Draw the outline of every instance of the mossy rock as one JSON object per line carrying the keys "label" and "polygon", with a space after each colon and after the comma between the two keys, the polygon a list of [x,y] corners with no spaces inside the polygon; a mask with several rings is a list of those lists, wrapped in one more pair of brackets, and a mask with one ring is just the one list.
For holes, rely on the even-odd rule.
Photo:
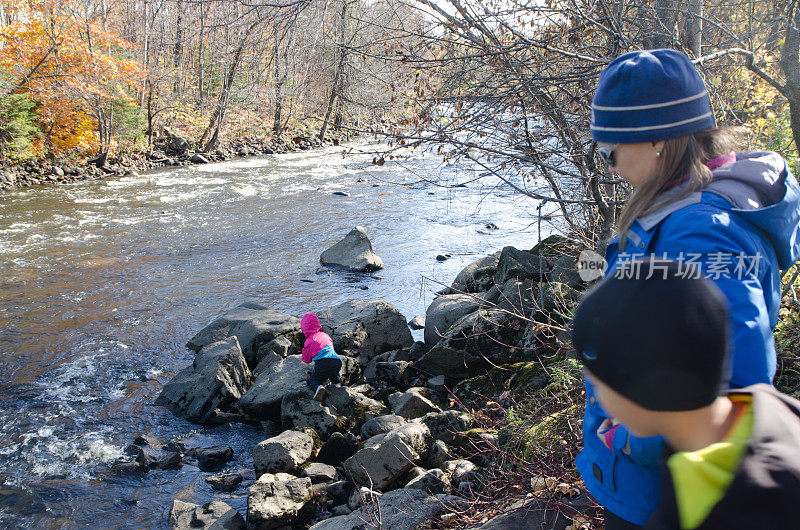
{"label": "mossy rock", "polygon": [[579,416],[580,405],[572,405],[566,409],[548,416],[538,423],[528,429],[523,438],[524,445],[522,455],[526,460],[539,453],[559,450],[563,440],[577,428],[571,425]]}
{"label": "mossy rock", "polygon": [[468,453],[470,453],[472,449],[488,439],[492,439],[497,437],[499,431],[477,427],[461,432],[453,434],[453,437],[452,447],[457,448]]}
{"label": "mossy rock", "polygon": [[535,255],[539,255],[541,250],[542,257],[555,257],[563,255],[572,255],[576,256],[579,252],[579,245],[575,242],[559,234],[553,234],[535,245],[529,252]]}
{"label": "mossy rock", "polygon": [[540,361],[536,361],[515,363],[492,368],[484,375],[478,376],[462,381],[455,386],[454,394],[464,401],[481,406],[489,399],[493,399],[503,392],[509,390],[516,394],[533,392],[546,386],[550,381],[550,377]]}

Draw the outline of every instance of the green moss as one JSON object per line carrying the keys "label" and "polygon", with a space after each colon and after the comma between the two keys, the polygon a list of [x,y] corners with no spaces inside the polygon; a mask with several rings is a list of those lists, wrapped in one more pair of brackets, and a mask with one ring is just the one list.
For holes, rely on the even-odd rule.
{"label": "green moss", "polygon": [[572,254],[576,248],[576,244],[565,237],[557,234],[554,234],[544,239],[532,248],[529,252],[535,255],[539,255],[541,250],[541,255],[545,257],[553,257],[565,254]]}
{"label": "green moss", "polygon": [[565,438],[575,430],[570,424],[578,417],[579,405],[573,405],[561,411],[549,415],[523,433],[521,438],[523,459],[530,460],[538,454],[550,452],[557,450]]}

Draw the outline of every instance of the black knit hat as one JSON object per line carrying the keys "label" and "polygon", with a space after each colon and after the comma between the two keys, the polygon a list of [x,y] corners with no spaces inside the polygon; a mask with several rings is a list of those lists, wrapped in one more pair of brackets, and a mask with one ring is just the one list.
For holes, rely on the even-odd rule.
{"label": "black knit hat", "polygon": [[675,261],[648,258],[626,264],[625,274],[615,274],[605,279],[585,298],[576,311],[572,327],[572,339],[579,358],[594,376],[623,396],[647,409],[657,411],[675,411],[692,410],[709,405],[715,400],[727,378],[727,358],[730,336],[726,296],[710,281],[698,276],[693,269],[681,268]]}

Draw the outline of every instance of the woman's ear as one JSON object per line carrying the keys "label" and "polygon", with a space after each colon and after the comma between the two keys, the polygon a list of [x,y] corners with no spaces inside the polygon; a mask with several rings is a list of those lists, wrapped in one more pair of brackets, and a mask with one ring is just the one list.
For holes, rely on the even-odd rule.
{"label": "woman's ear", "polygon": [[665,143],[665,141],[659,141],[657,142],[652,142],[653,147],[656,155],[658,157],[660,157],[664,147]]}

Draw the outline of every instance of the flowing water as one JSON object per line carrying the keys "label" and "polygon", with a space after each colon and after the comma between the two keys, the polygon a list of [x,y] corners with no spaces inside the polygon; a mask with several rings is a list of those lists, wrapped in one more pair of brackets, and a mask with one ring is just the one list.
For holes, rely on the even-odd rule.
{"label": "flowing water", "polygon": [[[362,142],[345,158],[342,147],[153,172],[101,181],[15,191],[0,196],[0,528],[165,528],[172,498],[201,503],[217,498],[246,513],[246,483],[231,495],[214,492],[203,479],[207,474],[188,464],[179,470],[152,471],[143,477],[115,476],[108,471],[134,437],[146,432],[166,442],[183,438],[189,446],[230,445],[236,453],[227,470],[246,470],[253,466],[248,449],[268,434],[240,424],[206,429],[186,422],[152,403],[165,382],[193,359],[184,346],[188,338],[228,308],[252,300],[296,316],[352,299],[386,298],[409,318],[424,312],[440,282],[449,283],[465,264],[509,244],[528,249],[537,241],[539,229],[533,204],[482,179],[453,190],[432,185],[426,180],[464,181],[472,176],[466,168],[443,167],[435,157],[421,153],[401,163],[395,159],[376,167]],[[387,268],[369,276],[319,268],[318,255],[356,225],[364,225]],[[452,254],[448,261],[437,262],[437,254]]]}

